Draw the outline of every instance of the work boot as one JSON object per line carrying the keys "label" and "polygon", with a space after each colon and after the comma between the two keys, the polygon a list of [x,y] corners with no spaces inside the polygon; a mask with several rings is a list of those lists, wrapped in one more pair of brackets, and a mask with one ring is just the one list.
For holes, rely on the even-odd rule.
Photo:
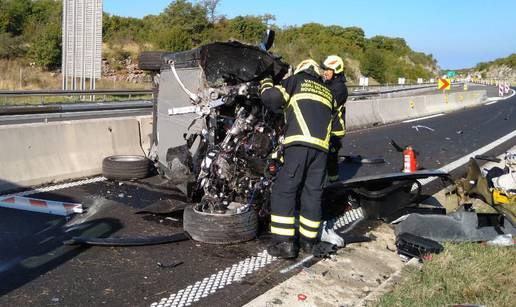
{"label": "work boot", "polygon": [[276,242],[278,243],[274,243],[267,248],[267,251],[269,255],[285,259],[290,259],[297,258],[298,254],[298,249],[293,242]]}
{"label": "work boot", "polygon": [[302,240],[302,238],[299,242],[300,248],[304,253],[309,254],[313,254],[313,252],[314,242],[312,241]]}

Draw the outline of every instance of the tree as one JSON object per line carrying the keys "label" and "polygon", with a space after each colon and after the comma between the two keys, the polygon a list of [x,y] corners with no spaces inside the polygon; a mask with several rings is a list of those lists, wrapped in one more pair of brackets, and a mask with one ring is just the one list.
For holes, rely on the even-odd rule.
{"label": "tree", "polygon": [[16,36],[22,34],[27,17],[31,10],[32,2],[29,0],[0,0],[0,32],[7,32],[12,34]]}
{"label": "tree", "polygon": [[18,36],[14,37],[9,33],[0,33],[0,59],[13,59],[24,56],[26,52],[26,49],[23,43],[22,37]]}
{"label": "tree", "polygon": [[250,16],[238,16],[230,21],[230,25],[232,33],[236,36],[236,38],[245,42],[253,44],[257,43],[261,38],[263,34],[268,28],[260,17]]}
{"label": "tree", "polygon": [[29,58],[37,64],[37,65],[46,69],[53,69],[59,67],[61,63],[62,47],[61,27],[59,23],[52,23],[47,25],[33,43],[29,52]]}
{"label": "tree", "polygon": [[201,0],[200,3],[203,6],[207,13],[210,22],[213,23],[215,22],[217,18],[216,11],[218,6],[220,2],[220,0]]}
{"label": "tree", "polygon": [[[169,32],[168,35],[157,35],[159,45],[163,46],[169,43],[176,45],[180,30],[184,32],[181,37],[188,36],[191,41],[190,45],[195,46],[201,43],[205,36],[210,24],[207,15],[206,9],[199,4],[193,4],[185,0],[176,0],[170,4],[160,16],[161,20],[158,24],[154,26],[154,31],[164,31]],[[165,37],[171,38],[175,37],[176,43],[160,41]],[[182,37],[179,41],[185,41]]]}
{"label": "tree", "polygon": [[366,76],[371,77],[381,83],[385,83],[385,76],[386,68],[384,59],[381,53],[378,49],[372,48],[366,51],[363,59],[361,65],[361,69],[362,73]]}

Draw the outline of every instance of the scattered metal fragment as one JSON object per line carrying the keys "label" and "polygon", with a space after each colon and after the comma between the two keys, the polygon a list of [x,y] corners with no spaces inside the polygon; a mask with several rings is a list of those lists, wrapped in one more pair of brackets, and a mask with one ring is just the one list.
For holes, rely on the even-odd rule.
{"label": "scattered metal fragment", "polygon": [[169,264],[164,264],[160,262],[157,262],[158,267],[166,269],[174,268],[183,264],[185,263],[182,261],[177,261]]}
{"label": "scattered metal fragment", "polygon": [[475,159],[499,163],[501,162],[501,159],[497,158],[493,156],[480,155],[476,155],[478,156],[475,156]]}

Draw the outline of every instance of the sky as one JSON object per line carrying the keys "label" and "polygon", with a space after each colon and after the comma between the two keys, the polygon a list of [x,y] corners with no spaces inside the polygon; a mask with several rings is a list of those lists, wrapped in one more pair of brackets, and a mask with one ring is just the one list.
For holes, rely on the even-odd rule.
{"label": "sky", "polygon": [[[378,35],[404,38],[412,49],[434,55],[443,69],[470,68],[481,62],[507,56],[516,52],[516,0],[496,0],[492,1],[478,0],[430,0],[399,0],[393,1],[383,0],[355,1],[345,0],[244,0],[221,0],[217,13],[231,18],[240,15],[261,15],[269,13],[275,15],[277,25],[282,26],[300,25],[311,22],[317,22],[325,25],[356,26],[363,28],[367,37]],[[171,0],[104,0],[104,10],[108,13],[121,16],[142,17],[149,14],[158,14],[171,3]]]}

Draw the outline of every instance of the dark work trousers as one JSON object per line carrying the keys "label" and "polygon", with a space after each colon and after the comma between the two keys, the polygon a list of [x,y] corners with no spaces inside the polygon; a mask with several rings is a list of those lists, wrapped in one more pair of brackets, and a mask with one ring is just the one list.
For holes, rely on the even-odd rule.
{"label": "dark work trousers", "polygon": [[327,153],[313,148],[302,146],[292,146],[285,148],[284,157],[285,163],[279,172],[272,190],[271,203],[271,231],[277,241],[292,241],[295,237],[294,233],[295,231],[294,219],[296,218],[296,207],[298,196],[300,201],[300,209],[298,218],[299,222],[299,229],[297,229],[301,238],[307,241],[315,241],[319,232],[322,212],[322,207],[321,202],[326,173],[327,157]]}
{"label": "dark work trousers", "polygon": [[341,138],[342,137],[338,137],[332,136],[330,140],[330,148],[328,156],[327,171],[330,178],[334,177],[339,176],[339,169],[338,165],[339,159],[339,152],[342,147]]}

